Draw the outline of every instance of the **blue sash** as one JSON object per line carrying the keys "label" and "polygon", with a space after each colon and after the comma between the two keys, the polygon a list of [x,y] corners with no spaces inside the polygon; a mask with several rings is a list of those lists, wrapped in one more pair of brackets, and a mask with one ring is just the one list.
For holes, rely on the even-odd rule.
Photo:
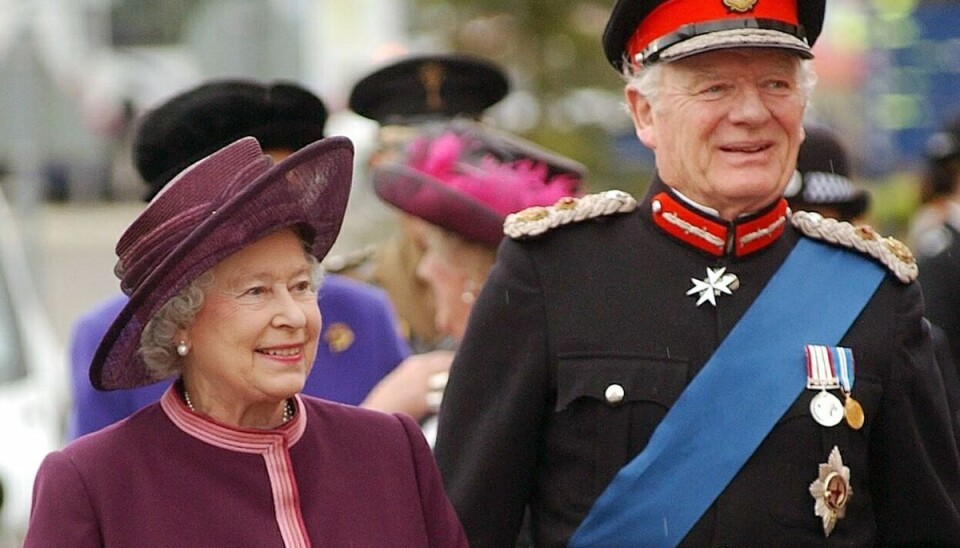
{"label": "blue sash", "polygon": [[803,344],[837,345],[886,276],[885,268],[866,257],[803,237],[751,306],[658,425],[645,449],[619,472],[596,502],[570,541],[569,547],[657,547],[678,545],[724,489],[806,387]]}

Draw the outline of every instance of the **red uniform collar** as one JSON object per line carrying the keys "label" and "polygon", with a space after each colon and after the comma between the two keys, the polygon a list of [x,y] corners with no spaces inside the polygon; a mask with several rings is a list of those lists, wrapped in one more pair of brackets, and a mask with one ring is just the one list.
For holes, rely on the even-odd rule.
{"label": "red uniform collar", "polygon": [[653,220],[658,227],[671,236],[691,246],[718,257],[731,254],[737,257],[742,257],[763,249],[777,240],[785,230],[787,218],[787,202],[782,198],[759,214],[746,216],[741,220],[730,222],[722,220],[696,208],[675,197],[672,192],[665,191],[654,194],[650,203]]}

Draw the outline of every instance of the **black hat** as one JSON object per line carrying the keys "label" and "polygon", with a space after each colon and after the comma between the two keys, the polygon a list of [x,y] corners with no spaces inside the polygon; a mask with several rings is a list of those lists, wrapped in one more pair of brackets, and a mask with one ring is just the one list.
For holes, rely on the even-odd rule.
{"label": "black hat", "polygon": [[375,120],[383,126],[417,124],[425,121],[446,119],[457,117],[479,118],[484,110],[501,100],[509,92],[509,84],[503,71],[490,62],[470,56],[457,54],[408,57],[379,69],[360,80],[352,89],[349,100],[350,109],[364,117]]}
{"label": "black hat", "polygon": [[602,41],[607,60],[617,69],[621,69],[624,60],[640,65],[661,60],[668,61],[711,50],[735,47],[773,47],[790,49],[807,58],[812,57],[811,48],[822,30],[826,0],[617,0],[607,24]]}
{"label": "black hat", "polygon": [[144,199],[151,200],[172,177],[191,164],[241,137],[250,136],[256,137],[264,150],[281,149],[295,151],[323,137],[327,114],[326,106],[315,94],[295,84],[283,82],[264,84],[243,80],[224,80],[207,83],[176,96],[144,115],[138,123],[133,143],[133,163],[150,188]]}
{"label": "black hat", "polygon": [[806,137],[800,147],[797,162],[797,174],[783,193],[792,208],[801,210],[824,206],[837,208],[843,221],[858,217],[864,213],[869,205],[869,194],[851,181],[851,173],[847,151],[834,131],[824,126],[805,126]]}

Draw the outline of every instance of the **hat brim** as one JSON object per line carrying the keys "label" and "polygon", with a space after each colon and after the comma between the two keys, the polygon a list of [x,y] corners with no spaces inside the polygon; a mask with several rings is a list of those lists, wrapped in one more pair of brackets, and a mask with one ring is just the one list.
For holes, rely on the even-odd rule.
{"label": "hat brim", "polygon": [[373,175],[373,183],[375,191],[380,198],[403,211],[454,233],[467,240],[496,247],[503,238],[503,227],[504,217],[465,194],[457,191],[425,174],[400,164],[382,164],[375,169]]}
{"label": "hat brim", "polygon": [[801,58],[810,59],[814,56],[810,47],[805,41],[780,31],[765,29],[730,29],[696,36],[674,44],[663,50],[659,54],[659,60],[665,62],[671,62],[698,54],[725,49],[738,48],[766,48],[783,49],[797,53]]}
{"label": "hat brim", "polygon": [[866,190],[857,186],[854,182],[844,175],[815,171],[808,171],[802,175],[803,185],[798,194],[793,197],[788,197],[792,205],[799,209],[826,207],[836,208],[839,213],[846,219],[851,219],[862,216],[870,205],[870,195]]}
{"label": "hat brim", "polygon": [[90,380],[94,387],[101,390],[140,387],[163,379],[152,377],[138,351],[143,329],[160,308],[193,280],[235,252],[282,228],[298,226],[311,241],[311,253],[320,260],[326,255],[338,235],[349,196],[352,174],[353,146],[350,140],[342,137],[331,137],[309,145],[266,171],[235,195],[227,197],[220,206],[190,232],[131,293],[129,300],[102,339],[90,368]]}

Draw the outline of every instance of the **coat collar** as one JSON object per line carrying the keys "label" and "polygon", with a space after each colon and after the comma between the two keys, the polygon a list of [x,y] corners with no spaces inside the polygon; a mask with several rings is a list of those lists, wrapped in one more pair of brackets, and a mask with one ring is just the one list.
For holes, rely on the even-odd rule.
{"label": "coat collar", "polygon": [[733,222],[720,219],[713,210],[698,206],[672,189],[656,178],[653,182],[644,201],[643,210],[663,232],[687,245],[717,257],[729,256],[743,257],[764,249],[778,239],[783,233],[787,224],[788,209],[786,200],[781,198],[757,213],[745,215]]}
{"label": "coat collar", "polygon": [[272,430],[264,430],[241,428],[226,425],[204,415],[198,414],[190,410],[180,395],[180,381],[176,381],[166,390],[160,400],[163,411],[178,428],[187,434],[201,441],[221,448],[239,452],[261,454],[275,448],[279,445],[289,447],[295,444],[302,436],[306,428],[307,420],[303,403],[299,395],[294,396],[296,411],[290,421]]}

